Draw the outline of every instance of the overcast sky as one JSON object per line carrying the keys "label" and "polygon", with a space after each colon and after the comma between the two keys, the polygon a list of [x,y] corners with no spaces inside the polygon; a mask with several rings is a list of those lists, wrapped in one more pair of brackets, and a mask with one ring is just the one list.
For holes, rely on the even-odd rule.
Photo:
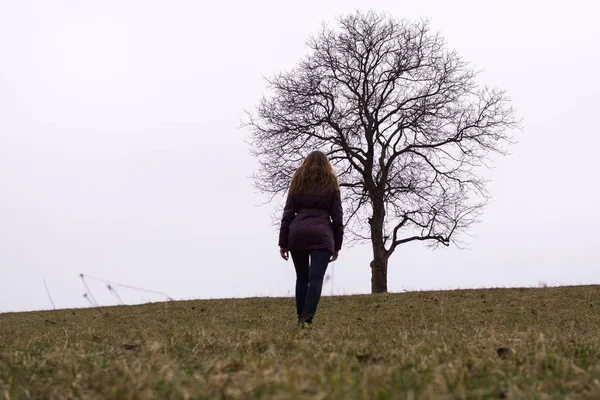
{"label": "overcast sky", "polygon": [[[257,207],[266,197],[256,194],[248,177],[256,166],[244,141],[248,131],[239,128],[244,108],[252,108],[266,88],[262,77],[290,68],[307,52],[305,41],[324,22],[356,9],[384,11],[398,17],[425,18],[475,67],[483,67],[482,81],[507,89],[525,127],[511,155],[497,160],[490,187],[494,200],[468,239],[470,250],[446,249],[431,251],[417,243],[399,247],[389,264],[389,291],[462,288],[600,283],[598,152],[600,133],[596,122],[600,106],[598,5],[591,1],[359,1],[240,1],[236,2],[109,0],[98,1],[0,0],[0,312],[52,308],[44,287],[44,278],[58,308],[88,306],[79,273],[162,292],[176,299],[292,295],[295,276],[292,264],[279,259],[276,229],[270,225],[274,204]],[[326,295],[370,292],[369,245],[343,249],[323,290]],[[161,296],[118,287],[118,292],[126,303],[162,300]],[[99,304],[114,304],[118,301],[101,282],[87,281]]]}

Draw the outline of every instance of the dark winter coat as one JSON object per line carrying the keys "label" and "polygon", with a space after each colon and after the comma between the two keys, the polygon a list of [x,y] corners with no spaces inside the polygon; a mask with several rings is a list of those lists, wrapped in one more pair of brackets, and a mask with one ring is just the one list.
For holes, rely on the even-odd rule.
{"label": "dark winter coat", "polygon": [[288,194],[281,222],[279,238],[279,246],[291,250],[327,250],[332,252],[340,250],[343,242],[343,210],[339,190],[330,189],[322,193],[318,191],[311,194]]}

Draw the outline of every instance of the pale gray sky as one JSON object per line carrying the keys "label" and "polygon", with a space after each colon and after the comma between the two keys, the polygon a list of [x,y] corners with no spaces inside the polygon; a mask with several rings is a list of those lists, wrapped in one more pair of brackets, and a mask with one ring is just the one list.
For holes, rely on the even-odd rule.
{"label": "pale gray sky", "polygon": [[[469,240],[470,250],[443,249],[432,252],[416,242],[399,248],[390,261],[389,286],[390,291],[482,287],[600,283],[598,152],[600,134],[596,121],[600,106],[598,5],[591,1],[417,1],[366,0],[304,1],[293,5],[278,1],[226,2],[122,0],[85,1],[1,0],[0,9],[0,311],[51,308],[42,282],[45,277],[57,307],[87,306],[79,273],[165,292],[175,299],[290,295],[294,286],[293,265],[279,259],[276,230],[269,224],[273,205],[256,207],[265,197],[255,194],[248,176],[256,166],[244,141],[247,132],[238,128],[245,108],[253,108],[266,86],[261,76],[292,67],[307,52],[305,41],[322,23],[355,9],[385,11],[397,17],[430,19],[433,28],[476,67],[485,67],[482,80],[507,89],[526,127],[511,155],[498,160],[489,188],[494,198]],[[370,246],[344,248],[323,293],[367,293],[370,289]],[[162,297],[119,288],[120,294],[127,303],[158,300]],[[100,304],[116,303],[104,285],[90,281],[90,287]]]}

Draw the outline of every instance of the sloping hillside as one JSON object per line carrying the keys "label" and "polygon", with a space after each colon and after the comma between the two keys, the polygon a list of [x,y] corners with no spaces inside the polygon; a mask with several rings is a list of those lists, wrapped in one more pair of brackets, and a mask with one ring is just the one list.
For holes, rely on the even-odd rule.
{"label": "sloping hillside", "polygon": [[428,398],[531,398],[544,393],[562,398],[568,393],[575,398],[600,398],[600,285],[556,288],[469,290],[323,298],[313,331],[301,331],[295,326],[293,298],[264,298],[170,302],[134,306],[0,314],[0,398],[15,399],[111,398],[122,399],[171,398],[175,399],[230,398],[374,398],[383,399]]}

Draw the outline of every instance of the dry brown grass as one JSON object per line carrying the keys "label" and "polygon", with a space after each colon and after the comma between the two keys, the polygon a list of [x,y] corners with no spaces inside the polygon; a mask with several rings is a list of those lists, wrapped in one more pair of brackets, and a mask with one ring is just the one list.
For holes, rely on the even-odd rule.
{"label": "dry brown grass", "polygon": [[288,298],[266,298],[172,302],[132,306],[4,314],[0,315],[0,398],[19,399],[113,398],[122,399],[170,398],[177,399],[232,398],[329,398],[400,399],[423,398],[600,398],[600,286],[532,289],[469,290],[323,298],[313,332],[298,331],[294,322],[293,300]]}

